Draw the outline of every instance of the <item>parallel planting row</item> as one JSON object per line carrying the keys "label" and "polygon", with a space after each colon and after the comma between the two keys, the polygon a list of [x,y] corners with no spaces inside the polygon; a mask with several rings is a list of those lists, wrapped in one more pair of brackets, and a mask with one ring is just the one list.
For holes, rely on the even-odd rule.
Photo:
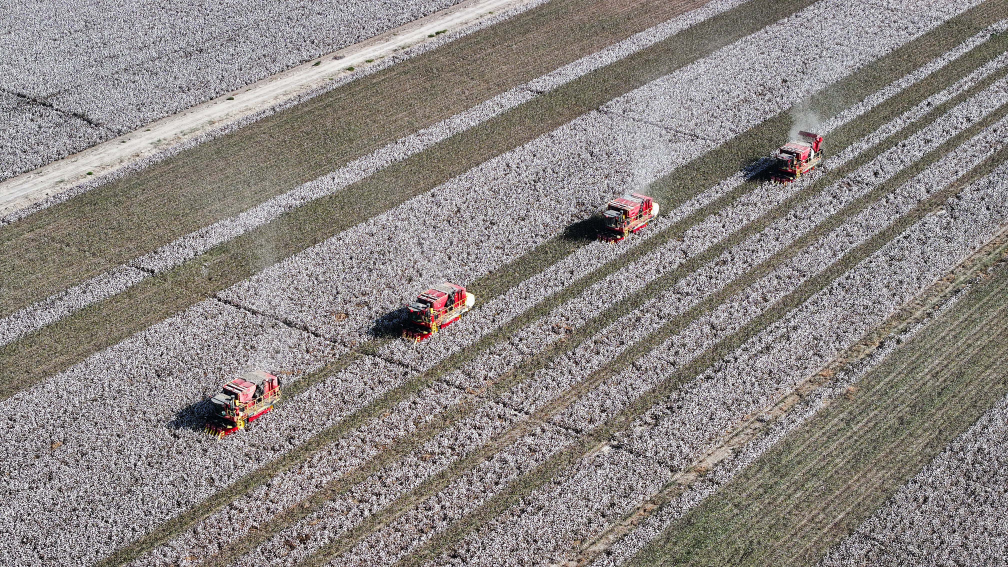
{"label": "parallel planting row", "polygon": [[[587,544],[719,444],[723,432],[778,400],[983,244],[1008,222],[1004,137],[1008,124],[1007,44],[988,6],[915,4],[892,8],[873,1],[823,0],[624,94],[620,92],[574,120],[293,255],[269,238],[258,238],[251,264],[267,268],[233,285],[208,289],[209,298],[18,392],[0,404],[4,446],[19,448],[1,472],[12,505],[0,513],[0,527],[22,543],[0,549],[0,557],[31,565],[83,559],[107,565],[536,564],[576,560]],[[260,366],[280,373],[288,385],[286,401],[250,432],[216,442],[197,431],[208,408],[203,400],[228,375]],[[471,314],[417,348],[389,336],[405,299],[438,278],[467,283],[481,301]],[[816,174],[779,186],[739,172],[739,160],[763,156],[790,125],[809,121],[815,112],[832,156]],[[578,235],[579,221],[628,188],[649,191],[662,203],[663,216],[634,238],[612,247]],[[208,271],[223,249],[206,246],[182,266]],[[588,87],[579,78],[557,92],[566,97]],[[619,550],[607,559],[629,558],[647,539]],[[102,299],[79,311],[84,315],[106,308]],[[438,170],[438,163],[406,161],[410,166]],[[151,404],[152,383],[168,391]]]}

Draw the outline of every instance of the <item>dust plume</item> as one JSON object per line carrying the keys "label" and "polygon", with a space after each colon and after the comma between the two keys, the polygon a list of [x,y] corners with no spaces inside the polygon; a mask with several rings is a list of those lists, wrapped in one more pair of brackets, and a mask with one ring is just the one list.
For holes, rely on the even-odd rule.
{"label": "dust plume", "polygon": [[789,134],[788,141],[799,140],[799,132],[803,130],[817,133],[821,133],[820,131],[823,121],[816,111],[810,108],[807,101],[802,101],[791,108],[792,125]]}

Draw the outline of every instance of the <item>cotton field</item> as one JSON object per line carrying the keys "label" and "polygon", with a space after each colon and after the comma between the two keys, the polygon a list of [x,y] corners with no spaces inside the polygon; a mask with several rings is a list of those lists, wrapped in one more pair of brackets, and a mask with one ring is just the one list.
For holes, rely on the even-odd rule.
{"label": "cotton field", "polygon": [[[823,566],[893,563],[996,564],[1005,553],[1004,430],[1008,381],[994,360],[1008,319],[1001,289],[1008,243],[1008,21],[995,2],[699,0],[681,3],[656,25],[642,16],[658,9],[657,3],[549,0],[504,13],[481,29],[547,39],[514,49],[540,50],[559,62],[544,75],[496,67],[501,91],[402,136],[369,133],[364,157],[331,158],[287,189],[128,255],[116,215],[138,205],[127,198],[152,160],[3,219],[0,244],[9,259],[28,248],[100,255],[109,269],[44,268],[68,284],[1,310],[0,483],[0,563],[14,565],[188,566],[193,565],[644,565],[728,549],[731,561],[775,564],[780,549],[800,549]],[[0,39],[0,131],[0,180],[29,171],[229,91],[455,5],[455,1],[377,3],[173,5],[159,3],[11,6]],[[776,493],[802,495],[760,515],[790,514],[805,527],[843,506],[845,522],[824,540],[814,528],[749,535],[745,500],[734,524],[716,519],[721,501],[740,493],[772,502]],[[402,336],[418,294],[446,280],[466,287],[476,302],[458,318],[419,342]],[[255,370],[279,377],[281,398],[220,436],[218,413]],[[846,454],[884,443],[905,447],[916,467],[878,467],[888,491],[863,498]],[[617,243],[599,239],[607,202],[630,192],[652,196],[661,212]],[[463,76],[485,73],[480,31],[469,30],[409,55],[422,70],[425,53],[450,53]],[[803,129],[823,136],[823,152],[803,158],[816,167],[782,183],[775,151]],[[801,493],[800,467],[774,456],[786,450],[823,459],[840,496]],[[247,178],[276,176],[313,158],[294,155],[245,164]],[[842,410],[867,423],[827,448],[796,442],[843,426]],[[609,26],[588,39],[590,55],[566,47],[588,14]],[[20,290],[33,267],[7,259],[0,292]],[[939,349],[921,349],[953,316],[967,336]],[[861,431],[890,418],[907,424],[899,438],[876,439]],[[195,143],[155,166],[168,175],[187,170]],[[391,172],[418,186],[381,188],[362,199],[361,188]],[[877,373],[897,364],[908,384],[888,391],[874,382]],[[949,444],[926,443],[930,413],[940,411]],[[401,68],[391,59],[371,75],[396,86]],[[230,174],[209,166],[189,180],[195,186]],[[220,148],[248,132],[237,126],[219,135]],[[91,241],[75,240],[72,223],[86,223]],[[712,523],[724,528],[718,537],[689,531]],[[319,121],[337,111],[315,102]]]}

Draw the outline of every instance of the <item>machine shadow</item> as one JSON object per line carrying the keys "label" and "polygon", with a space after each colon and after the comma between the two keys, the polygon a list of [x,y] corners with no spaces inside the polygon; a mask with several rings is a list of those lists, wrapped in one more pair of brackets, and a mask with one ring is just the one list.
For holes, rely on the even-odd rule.
{"label": "machine shadow", "polygon": [[377,319],[367,331],[368,336],[373,339],[382,339],[395,338],[402,335],[405,323],[409,312],[407,307],[403,306],[396,309],[388,313]]}
{"label": "machine shadow", "polygon": [[170,429],[175,430],[182,430],[203,431],[207,425],[208,419],[213,411],[213,408],[209,398],[205,398],[191,404],[182,409],[175,415],[174,419],[167,424]]}
{"label": "machine shadow", "polygon": [[602,222],[602,215],[595,214],[587,218],[573,223],[566,227],[560,237],[562,239],[569,242],[586,243],[594,240],[598,238],[598,232]]}

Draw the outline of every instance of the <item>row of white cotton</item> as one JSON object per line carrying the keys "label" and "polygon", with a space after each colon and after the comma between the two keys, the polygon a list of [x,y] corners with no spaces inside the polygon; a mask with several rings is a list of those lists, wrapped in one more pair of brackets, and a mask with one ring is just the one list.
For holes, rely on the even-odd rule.
{"label": "row of white cotton", "polygon": [[[614,468],[624,459],[618,451],[594,453],[466,538],[462,544],[450,547],[433,565],[532,565],[544,561],[555,563],[576,559],[581,543],[589,541],[618,519],[656,493],[661,477],[688,467],[717,444],[723,435],[747,416],[767,408],[893,312],[1002,229],[1008,220],[1008,168],[1002,166],[995,174],[949,201],[943,214],[928,215],[897,238],[705,372],[667,396],[614,439],[615,447],[637,456],[641,463],[662,463],[670,468],[649,475],[629,474],[620,479],[584,471],[609,469],[598,461],[611,459]],[[655,364],[667,379],[675,364]],[[623,500],[610,504],[608,494],[622,494]],[[617,551],[602,563],[628,554]]]}
{"label": "row of white cotton", "polygon": [[322,9],[312,2],[252,2],[248,0],[229,0],[211,5],[190,1],[181,3],[150,0],[126,6],[113,2],[48,2],[41,5],[21,3],[4,12],[8,31],[0,39],[0,51],[9,55],[0,69],[0,83],[7,90],[45,102],[3,106],[9,133],[0,149],[0,181],[16,175],[252,83],[312,59],[382,33],[457,3],[457,0],[356,0],[336,2]]}
{"label": "row of white cotton", "polygon": [[879,510],[826,556],[821,564],[826,567],[873,564],[962,565],[999,565],[1008,555],[1008,438],[1008,397],[998,403],[903,487]]}
{"label": "row of white cotton", "polygon": [[[517,388],[517,393],[507,393],[505,398],[509,403],[527,413],[535,411],[545,402],[558,396],[570,383],[557,384],[558,369],[563,368],[560,375],[581,378],[617,355],[619,349],[646,335],[655,326],[620,322],[604,330],[584,347],[576,350],[572,356],[562,358],[529,381],[541,395],[522,403],[515,403],[515,395],[521,396],[522,387]],[[415,538],[410,536],[424,520],[422,510],[437,510],[441,515],[442,524],[430,527],[431,531],[445,527],[445,516],[458,517],[476,505],[485,498],[475,498],[470,494],[461,490],[462,486],[483,485],[477,469],[454,483],[442,493],[437,495],[419,511],[412,510],[382,532],[374,534],[363,544],[361,548],[373,548],[370,552],[360,548],[348,557],[341,558],[341,562],[353,561],[362,554],[369,561],[392,561],[396,556],[379,556],[374,553],[389,553],[398,549],[388,545],[390,541],[396,541],[408,548],[419,544],[425,538]],[[314,536],[309,528],[332,518],[342,526],[339,531],[345,530],[347,525],[354,525],[334,512],[347,505],[341,502],[339,506],[314,516],[300,526],[280,533],[274,539],[274,544],[256,552],[252,558],[243,560],[260,561],[281,552],[286,542],[295,540],[303,542],[292,555],[303,557],[302,547],[310,551],[317,547],[313,542],[319,540],[328,541],[334,536],[330,533]],[[484,368],[487,358],[481,357],[466,374],[453,374],[449,379],[464,378],[465,382],[454,382],[461,386],[476,389],[482,386],[481,379],[492,380],[535,351],[520,339],[503,345],[496,350],[509,352],[501,364],[501,352],[494,359],[490,369]],[[850,183],[832,192],[823,193],[818,202],[818,207],[814,205],[787,219],[798,231],[792,239],[808,230],[816,221],[862,194],[872,184],[860,183],[855,191]],[[908,143],[897,162],[904,165],[918,158],[929,149],[942,142],[958,130],[952,129],[946,133],[949,121],[959,122],[960,127],[971,122],[961,120],[962,110],[930,126]],[[761,256],[751,240],[734,251],[739,257],[729,262],[722,258],[711,265],[706,283],[715,288],[723,282],[731,279],[730,274],[738,265],[752,265],[740,259],[747,258],[749,262],[768,256],[769,252]],[[966,166],[983,156],[989,155],[991,143],[996,141],[1000,135],[999,130],[992,130],[980,139],[973,140],[971,147],[984,148],[959,158],[960,165]],[[571,311],[577,320],[568,321],[578,326],[584,323],[576,316],[586,313],[594,313],[595,308],[605,310],[606,304],[581,309],[580,303],[587,301],[592,306],[594,296],[590,293],[556,310],[557,314]],[[646,260],[628,267],[629,275],[634,279],[635,269],[643,270],[641,276],[645,282],[659,270],[653,268],[654,258],[649,256]],[[765,243],[771,243],[771,252],[790,241],[785,238],[779,227],[772,227],[763,234]],[[998,102],[991,91],[985,93],[966,103],[965,107],[974,107],[980,104],[988,104],[988,110]],[[758,191],[741,200],[736,210],[745,213],[752,203],[746,203],[757,195],[764,199],[772,199],[773,191]],[[708,242],[699,239],[692,245],[701,250],[722,237],[716,229],[696,232],[708,236]],[[672,248],[678,252],[667,254],[658,254],[659,259],[667,259],[674,267],[685,253],[680,247],[682,243],[674,242]],[[557,328],[548,316],[545,324],[536,323],[535,327],[546,333]],[[917,186],[936,187],[937,177],[920,181]],[[904,199],[911,204],[922,198],[919,191]],[[863,176],[874,167],[875,163],[870,163],[857,171]],[[585,418],[597,422],[605,412],[596,412]],[[774,297],[766,290],[761,294],[744,294],[748,297]],[[660,316],[649,318],[654,321],[665,321],[672,314],[664,313]],[[389,491],[398,494],[411,487],[400,485]],[[695,336],[686,338],[683,342],[705,344]],[[933,171],[948,172],[947,164],[943,163],[935,167]],[[548,342],[548,337],[541,336],[528,344],[538,344],[544,341]],[[415,476],[422,475],[422,470],[408,477],[414,484],[419,483]],[[618,292],[610,301],[618,303],[623,292]],[[885,154],[878,160],[895,160],[891,154]],[[812,257],[823,258],[822,250],[815,250]],[[893,211],[896,215],[885,215],[881,218],[890,219],[904,211]],[[876,184],[886,179],[888,175],[872,179]],[[390,499],[390,494],[382,494],[382,502]],[[369,509],[375,508],[369,500],[365,505]],[[644,390],[632,387],[628,389],[639,393]],[[838,193],[847,193],[846,198],[838,198]],[[629,287],[633,290],[638,284],[632,283]],[[722,215],[713,215],[713,219],[718,220]],[[740,225],[745,223],[741,219],[736,219]],[[891,202],[885,203],[892,208]]]}
{"label": "row of white cotton", "polygon": [[[453,327],[452,332],[452,339],[456,339],[460,338],[457,336],[459,332],[462,332],[462,329],[457,327]],[[179,550],[184,549],[184,546],[178,546],[173,543],[170,547],[174,548]],[[478,336],[480,331],[485,331],[484,327],[477,327],[478,331],[476,332],[476,336]],[[438,356],[434,356],[429,358],[429,360],[433,360],[440,358]],[[472,319],[468,318],[459,323],[459,325],[464,325],[465,321]],[[237,525],[247,525],[248,522],[243,523],[238,521]],[[249,496],[249,505],[255,499]],[[394,343],[393,347],[398,349],[399,343]],[[207,521],[202,523],[204,525],[208,525],[212,522]],[[577,264],[569,264],[573,267],[581,267]],[[422,367],[427,366],[427,364],[420,364],[416,365]],[[476,317],[478,312],[472,315]],[[452,342],[454,343],[457,342],[453,340]],[[304,476],[307,478],[309,475]],[[372,506],[369,503],[368,506]],[[434,340],[437,341],[436,337]],[[245,501],[244,497],[242,500]],[[238,531],[243,531],[242,529]],[[507,318],[509,317],[504,317]],[[462,341],[465,342],[467,341]],[[426,353],[426,348],[425,351]],[[290,541],[292,540],[287,540]]]}

